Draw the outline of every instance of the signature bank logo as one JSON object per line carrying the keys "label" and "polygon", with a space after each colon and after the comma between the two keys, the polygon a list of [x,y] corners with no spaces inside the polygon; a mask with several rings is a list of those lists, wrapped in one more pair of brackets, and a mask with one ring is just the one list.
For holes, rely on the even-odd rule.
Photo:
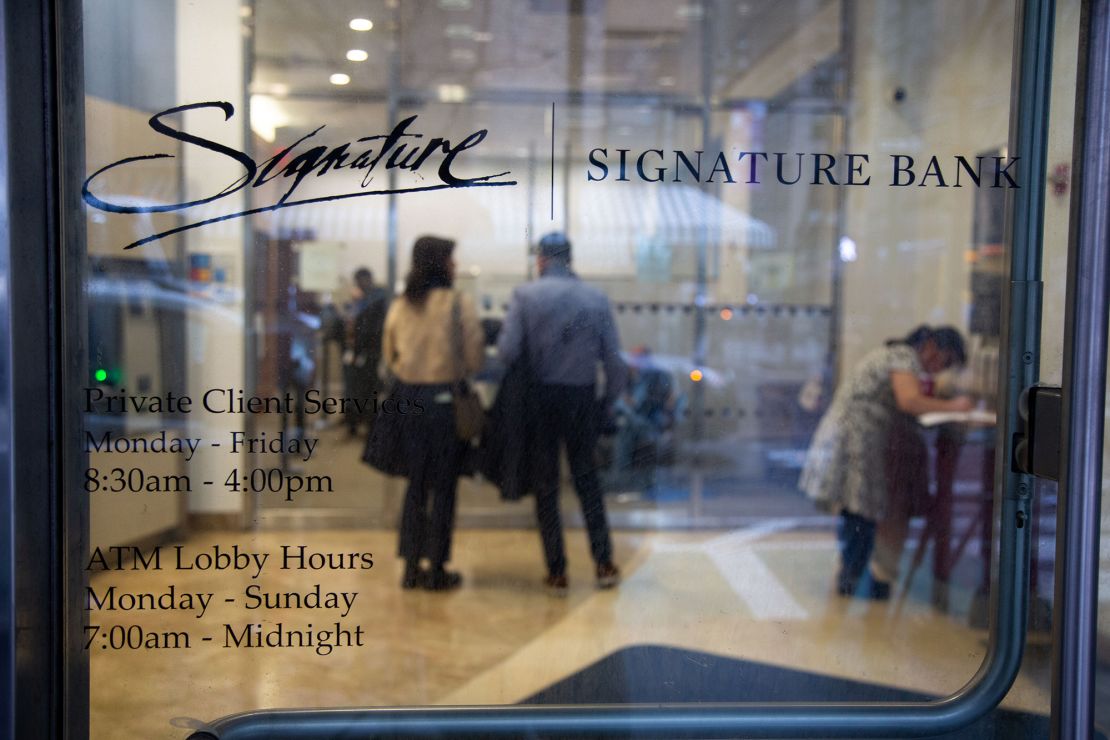
{"label": "signature bank logo", "polygon": [[[130,205],[110,202],[94,193],[94,181],[109,172],[141,161],[174,158],[174,154],[158,153],[128,157],[95,170],[82,185],[82,197],[89,206],[106,212],[120,214],[142,214],[176,212],[212,203],[247,188],[258,188],[276,180],[284,191],[273,203],[215,217],[190,222],[145,237],[125,246],[130,249],[182,232],[219,222],[298,206],[367,196],[423,192],[461,188],[512,186],[517,184],[515,180],[498,179],[512,173],[508,171],[474,177],[462,177],[456,174],[456,164],[466,152],[477,147],[487,136],[487,129],[477,130],[456,142],[438,136],[425,139],[424,135],[415,131],[418,116],[414,115],[398,122],[389,133],[367,136],[334,146],[314,145],[310,142],[325,126],[320,126],[262,162],[257,162],[246,153],[217,142],[171,127],[163,119],[186,111],[210,108],[221,111],[226,122],[236,114],[230,102],[216,101],[182,105],[155,114],[149,120],[150,128],[167,138],[216,153],[234,160],[242,169],[242,174],[218,192],[203,198],[180,203],[145,205]],[[351,173],[346,171],[362,172],[357,189],[314,197],[294,197],[298,188],[306,178]],[[371,189],[375,174],[396,170],[419,174],[435,165],[427,162],[434,157],[438,158],[434,184],[405,187]]]}

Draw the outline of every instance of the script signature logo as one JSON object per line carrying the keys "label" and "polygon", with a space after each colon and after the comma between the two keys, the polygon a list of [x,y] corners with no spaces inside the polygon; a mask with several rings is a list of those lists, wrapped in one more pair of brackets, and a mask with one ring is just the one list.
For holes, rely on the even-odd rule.
{"label": "script signature logo", "polygon": [[[204,198],[181,203],[136,206],[109,202],[92,193],[92,182],[111,170],[145,160],[175,158],[173,154],[159,153],[128,157],[102,167],[90,175],[83,184],[82,195],[87,204],[102,211],[120,214],[164,213],[178,211],[214,202],[248,187],[257,188],[279,178],[290,183],[283,194],[272,204],[184,224],[143,238],[124,247],[130,249],[182,232],[219,222],[296,206],[367,196],[408,193],[472,187],[513,186],[517,181],[495,179],[512,173],[508,171],[471,178],[458,177],[452,170],[458,156],[480,144],[488,134],[486,129],[475,131],[456,143],[441,137],[433,137],[425,141],[423,134],[410,132],[419,116],[413,115],[397,123],[389,133],[369,136],[335,146],[317,145],[294,154],[294,150],[323,130],[322,125],[262,162],[256,162],[246,153],[216,142],[170,127],[162,118],[189,110],[212,108],[222,111],[227,122],[236,112],[230,102],[216,101],[189,104],[162,111],[148,119],[151,129],[171,139],[231,158],[243,168],[242,175],[217,193]],[[344,170],[363,171],[358,190],[294,200],[294,193],[305,178],[314,175],[318,178]],[[375,173],[397,169],[416,173],[434,155],[441,155],[436,173],[437,184],[368,190]]]}

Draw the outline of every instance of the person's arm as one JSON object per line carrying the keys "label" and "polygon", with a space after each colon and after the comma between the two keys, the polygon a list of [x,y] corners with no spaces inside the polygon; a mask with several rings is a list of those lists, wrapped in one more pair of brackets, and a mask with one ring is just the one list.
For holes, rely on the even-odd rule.
{"label": "person's arm", "polygon": [[460,295],[460,316],[463,332],[463,351],[466,371],[468,375],[475,373],[481,368],[484,360],[484,346],[483,335],[477,315],[476,307],[469,295]]}
{"label": "person's arm", "polygon": [[605,377],[605,404],[608,409],[625,389],[627,382],[627,368],[620,354],[620,343],[615,321],[611,308],[606,300],[600,330],[601,356]]}
{"label": "person's arm", "polygon": [[518,291],[514,290],[507,313],[504,320],[498,337],[497,348],[499,357],[505,367],[511,366],[519,357],[523,346],[523,337],[525,332],[523,302]]}
{"label": "person's arm", "polygon": [[922,394],[918,377],[914,373],[906,371],[892,371],[890,375],[891,383],[897,407],[904,412],[915,416],[933,412],[958,412],[969,411],[973,406],[972,400],[966,396],[960,396],[950,399],[939,399]]}

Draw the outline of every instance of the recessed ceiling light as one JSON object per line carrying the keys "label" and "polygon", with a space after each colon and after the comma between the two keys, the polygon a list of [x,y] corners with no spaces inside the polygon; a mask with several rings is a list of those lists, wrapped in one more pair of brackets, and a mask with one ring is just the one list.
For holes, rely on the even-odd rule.
{"label": "recessed ceiling light", "polygon": [[331,74],[330,79],[331,84],[336,85],[345,85],[349,83],[351,78],[347,74],[341,73]]}
{"label": "recessed ceiling light", "polygon": [[373,23],[371,20],[363,18],[354,18],[349,22],[349,26],[352,30],[359,31],[370,31],[373,27]]}
{"label": "recessed ceiling light", "polygon": [[360,62],[368,60],[368,54],[365,50],[359,49],[352,49],[347,51],[346,56],[347,60],[354,62]]}

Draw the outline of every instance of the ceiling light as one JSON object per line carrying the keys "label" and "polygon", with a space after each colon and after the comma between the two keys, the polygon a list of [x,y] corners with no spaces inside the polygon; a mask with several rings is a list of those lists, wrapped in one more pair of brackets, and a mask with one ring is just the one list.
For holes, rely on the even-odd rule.
{"label": "ceiling light", "polygon": [[267,142],[274,143],[278,129],[289,124],[289,119],[283,107],[279,102],[268,96],[255,94],[250,97],[250,124],[253,131]]}
{"label": "ceiling light", "polygon": [[368,54],[365,50],[359,49],[352,49],[347,51],[346,56],[347,60],[354,62],[360,62],[368,60]]}
{"label": "ceiling light", "polygon": [[352,30],[359,31],[370,31],[373,27],[373,23],[371,20],[363,18],[354,18],[349,22],[349,26]]}
{"label": "ceiling light", "polygon": [[341,73],[331,74],[330,79],[331,84],[336,85],[345,85],[349,83],[351,78],[347,74]]}
{"label": "ceiling light", "polygon": [[471,41],[478,43],[487,43],[491,42],[493,38],[493,33],[486,31],[473,31],[471,35]]}
{"label": "ceiling light", "polygon": [[474,30],[469,24],[457,23],[453,24],[449,24],[444,27],[444,36],[453,39],[470,39]]}
{"label": "ceiling light", "polygon": [[468,96],[468,91],[465,86],[456,84],[440,84],[437,89],[438,98],[440,102],[451,103],[460,103],[465,101]]}
{"label": "ceiling light", "polygon": [[858,252],[856,243],[850,237],[842,236],[839,242],[839,249],[840,257],[843,262],[855,262],[858,258]]}
{"label": "ceiling light", "polygon": [[695,2],[688,3],[678,6],[675,10],[676,17],[687,20],[703,18],[704,10],[700,3]]}

